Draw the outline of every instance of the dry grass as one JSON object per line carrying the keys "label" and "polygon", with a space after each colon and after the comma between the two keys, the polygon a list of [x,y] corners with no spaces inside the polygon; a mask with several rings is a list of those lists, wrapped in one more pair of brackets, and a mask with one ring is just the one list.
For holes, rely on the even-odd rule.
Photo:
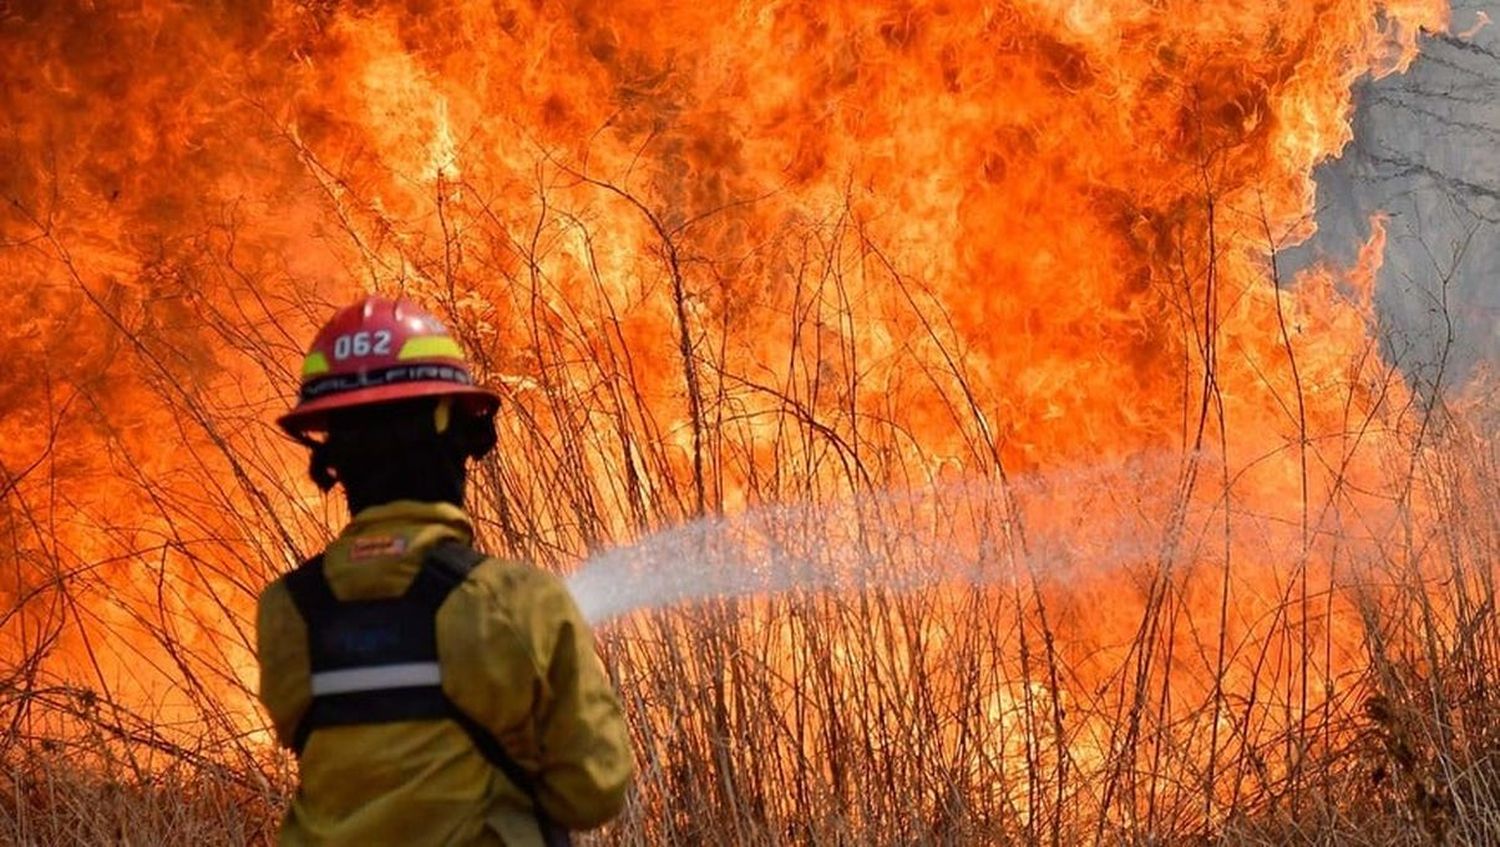
{"label": "dry grass", "polygon": [[[1428,527],[1404,547],[1365,546],[1341,559],[1345,575],[1316,574],[1309,599],[1291,571],[1253,636],[1217,654],[1213,618],[1185,604],[1219,572],[1151,557],[1099,575],[1070,557],[1048,562],[1075,578],[1104,579],[1139,631],[1129,644],[1092,645],[1111,656],[1104,674],[1069,644],[1088,632],[1088,618],[1069,608],[1067,577],[1037,570],[976,587],[930,586],[905,591],[793,592],[778,598],[715,602],[685,611],[643,615],[603,630],[603,642],[634,727],[642,776],[634,804],[600,841],[623,844],[1076,844],[1490,844],[1500,837],[1500,642],[1494,618],[1492,470],[1454,420],[1410,455],[1411,499],[1440,504],[1452,526]],[[7,736],[0,841],[31,844],[243,844],[268,839],[291,779],[284,764],[238,734],[213,682],[202,681],[189,734],[97,693],[50,685],[39,654],[0,693],[13,732]],[[918,536],[968,539],[953,549],[1001,559],[1006,502],[1021,512],[1041,494],[1011,480],[1012,501],[961,496],[925,518]],[[567,557],[521,527],[551,521],[585,530],[591,497],[574,498],[574,521],[516,506],[506,481],[525,452],[499,458],[480,479],[480,495],[502,504],[486,529],[554,564]],[[910,501],[874,499],[847,533],[876,561],[912,557]],[[1335,688],[1304,690],[1298,670],[1325,668],[1331,628],[1306,623],[1319,614],[1339,623],[1338,646],[1364,658],[1336,665]],[[823,534],[799,539],[809,560],[836,554]],[[1263,526],[1248,518],[1229,527],[1240,534]],[[1224,734],[1205,749],[1215,718]],[[1100,502],[1084,498],[1087,513],[1102,515]],[[170,646],[173,629],[149,630]],[[995,692],[1013,695],[997,712]]]}
{"label": "dry grass", "polygon": [[225,781],[191,766],[172,767],[144,779],[127,773],[110,774],[111,769],[77,765],[56,752],[28,752],[6,766],[3,776],[4,797],[0,801],[0,842],[21,845],[161,845],[269,843],[274,833],[277,805],[268,793],[248,791],[236,781]]}

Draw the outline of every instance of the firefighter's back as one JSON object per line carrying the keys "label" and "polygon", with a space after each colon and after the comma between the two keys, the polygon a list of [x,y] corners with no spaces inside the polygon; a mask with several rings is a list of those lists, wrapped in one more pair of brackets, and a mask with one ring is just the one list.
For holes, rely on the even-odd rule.
{"label": "firefighter's back", "polygon": [[[548,814],[570,828],[594,826],[619,812],[631,775],[628,742],[616,699],[593,654],[591,639],[560,579],[523,564],[488,558],[438,594],[422,589],[434,547],[468,543],[468,519],[456,506],[406,501],[363,511],[317,562],[321,572],[309,574],[307,566],[269,586],[261,597],[259,626],[262,696],[282,742],[300,750],[301,784],[282,827],[283,844],[543,845],[533,798],[485,757],[475,736],[493,738],[516,764],[539,775],[535,788]],[[348,627],[331,635],[319,628],[330,617],[314,602],[321,577],[337,610],[377,608],[389,616],[393,603],[424,593],[439,599],[423,623],[420,599],[400,614],[434,634],[440,662],[412,661],[382,628],[364,628],[357,638],[378,643],[334,646],[344,650],[394,651],[395,662],[376,662],[374,667],[318,673],[332,641],[349,640]],[[422,703],[434,695],[457,713],[457,721]]]}

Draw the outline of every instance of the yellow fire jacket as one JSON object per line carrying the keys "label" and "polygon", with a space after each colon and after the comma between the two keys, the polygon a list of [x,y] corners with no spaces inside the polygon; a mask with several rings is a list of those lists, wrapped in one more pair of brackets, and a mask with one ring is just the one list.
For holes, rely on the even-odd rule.
{"label": "yellow fire jacket", "polygon": [[[520,765],[536,775],[537,800],[553,822],[573,830],[602,825],[620,812],[634,772],[627,731],[617,699],[595,651],[593,637],[561,579],[521,563],[488,558],[449,596],[436,615],[442,686],[451,701],[491,733]],[[480,754],[462,728],[448,719],[320,728],[311,734],[300,760],[301,783],[279,832],[282,844],[505,845],[509,847],[538,847],[544,843],[528,797]],[[443,539],[471,540],[468,516],[452,505],[400,501],[363,510],[325,552],[323,573],[340,602],[391,597],[406,591],[428,547]],[[289,744],[312,696],[307,629],[283,580],[272,583],[260,596],[258,619],[260,695],[282,744]]]}

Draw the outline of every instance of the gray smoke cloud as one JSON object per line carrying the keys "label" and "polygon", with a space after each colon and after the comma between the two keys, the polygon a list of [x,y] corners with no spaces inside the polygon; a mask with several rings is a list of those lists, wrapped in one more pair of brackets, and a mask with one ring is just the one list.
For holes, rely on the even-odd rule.
{"label": "gray smoke cloud", "polygon": [[[1285,256],[1293,271],[1320,259],[1349,264],[1369,234],[1369,215],[1382,211],[1389,214],[1386,260],[1378,280],[1377,301],[1388,333],[1385,353],[1400,364],[1418,389],[1462,386],[1479,362],[1500,363],[1500,122],[1500,3],[1454,0],[1451,33],[1424,38],[1421,56],[1407,73],[1361,84],[1357,93],[1353,141],[1340,157],[1317,169],[1318,235]],[[1493,22],[1466,35],[1486,17]]]}

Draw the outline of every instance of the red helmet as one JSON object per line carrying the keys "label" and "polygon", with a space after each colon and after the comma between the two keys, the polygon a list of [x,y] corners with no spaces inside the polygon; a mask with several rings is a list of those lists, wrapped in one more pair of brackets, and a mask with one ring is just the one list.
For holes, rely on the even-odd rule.
{"label": "red helmet", "polygon": [[463,350],[441,322],[410,301],[370,296],[336,313],[316,336],[302,366],[299,399],[295,407],[276,422],[293,437],[307,432],[327,431],[326,415],[330,411],[421,397],[453,396],[463,410],[476,415],[492,414],[499,405],[496,394],[476,386],[467,366]]}

